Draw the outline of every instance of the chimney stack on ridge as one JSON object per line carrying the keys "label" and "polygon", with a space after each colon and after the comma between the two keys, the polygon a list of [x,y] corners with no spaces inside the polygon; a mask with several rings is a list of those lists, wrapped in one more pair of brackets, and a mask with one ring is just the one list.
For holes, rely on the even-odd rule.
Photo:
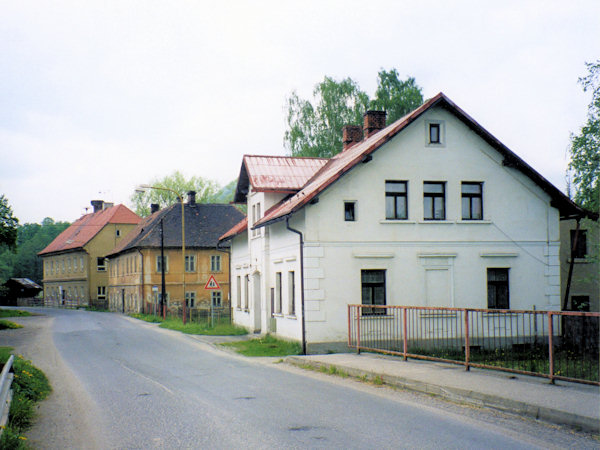
{"label": "chimney stack on ridge", "polygon": [[93,200],[92,199],[91,204],[93,208],[93,213],[95,213],[101,211],[102,211],[104,202],[102,201],[104,200]]}
{"label": "chimney stack on ridge", "polygon": [[343,134],[342,138],[343,144],[343,151],[362,141],[363,135],[362,128],[358,125],[345,125],[342,130]]}
{"label": "chimney stack on ridge", "polygon": [[368,138],[385,127],[386,125],[386,111],[368,110],[364,115],[364,125],[363,129],[365,138]]}
{"label": "chimney stack on ridge", "polygon": [[188,199],[187,203],[192,206],[195,206],[196,202],[196,192],[192,190],[190,191],[188,191],[187,196],[188,194]]}
{"label": "chimney stack on ridge", "polygon": [[153,214],[159,211],[159,204],[155,203],[153,203],[150,206],[150,210],[152,215]]}

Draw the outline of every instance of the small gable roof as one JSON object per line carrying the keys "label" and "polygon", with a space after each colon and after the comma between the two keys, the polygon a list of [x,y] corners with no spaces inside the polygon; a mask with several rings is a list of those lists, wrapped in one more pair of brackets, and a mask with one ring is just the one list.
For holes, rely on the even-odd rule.
{"label": "small gable roof", "polygon": [[328,158],[277,156],[262,156],[244,155],[234,199],[235,203],[245,202],[249,186],[255,191],[265,192],[294,193],[301,189],[317,170],[327,164]]}
{"label": "small gable roof", "polygon": [[[233,205],[219,204],[196,204],[184,204],[185,224],[185,242],[186,248],[214,248],[218,244],[219,238],[223,233],[244,218],[244,214]],[[143,219],[107,256],[114,257],[121,253],[138,248],[160,248],[161,244],[160,233],[160,222],[163,220],[164,248],[181,248],[182,243],[181,228],[181,203],[176,203],[157,212]]]}
{"label": "small gable roof", "polygon": [[80,249],[93,239],[107,224],[137,224],[141,221],[140,217],[124,205],[120,204],[118,205],[109,207],[100,211],[84,215],[76,221],[55,238],[45,249],[37,254],[41,256],[57,252]]}

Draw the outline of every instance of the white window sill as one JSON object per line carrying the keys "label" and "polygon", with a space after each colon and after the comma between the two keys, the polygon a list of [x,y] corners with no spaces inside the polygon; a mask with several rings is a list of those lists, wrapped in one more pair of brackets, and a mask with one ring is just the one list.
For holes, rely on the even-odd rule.
{"label": "white window sill", "polygon": [[387,219],[383,220],[380,220],[379,223],[382,224],[416,224],[416,222],[411,220],[395,219]]}
{"label": "white window sill", "polygon": [[285,317],[288,319],[297,320],[297,316],[295,315],[286,315]]}
{"label": "white window sill", "polygon": [[423,220],[418,222],[420,224],[445,224],[445,225],[449,224],[453,224],[455,223],[454,221],[444,220]]}
{"label": "white window sill", "polygon": [[281,313],[273,313],[272,316],[275,317],[279,318],[283,318],[285,316]]}
{"label": "white window sill", "polygon": [[490,220],[470,220],[463,219],[455,221],[458,224],[490,224],[493,222]]}

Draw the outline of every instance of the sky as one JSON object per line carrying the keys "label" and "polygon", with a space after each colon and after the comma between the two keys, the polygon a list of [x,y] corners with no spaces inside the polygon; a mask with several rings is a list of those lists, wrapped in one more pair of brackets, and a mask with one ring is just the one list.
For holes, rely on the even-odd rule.
{"label": "sky", "polygon": [[586,75],[585,63],[600,59],[600,1],[578,1],[369,1],[150,1],[60,1],[0,0],[0,193],[5,195],[20,223],[41,222],[45,217],[72,222],[81,216],[94,198],[130,206],[130,197],[137,186],[180,170],[186,177],[199,176],[227,184],[238,176],[243,154],[287,155],[283,140],[286,124],[285,100],[293,91],[309,99],[315,85],[327,76],[340,80],[350,76],[372,97],[380,69],[397,69],[401,78],[414,77],[427,99],[441,91],[563,192],[570,134],[578,131],[585,121],[591,94],[583,92],[577,78]]}

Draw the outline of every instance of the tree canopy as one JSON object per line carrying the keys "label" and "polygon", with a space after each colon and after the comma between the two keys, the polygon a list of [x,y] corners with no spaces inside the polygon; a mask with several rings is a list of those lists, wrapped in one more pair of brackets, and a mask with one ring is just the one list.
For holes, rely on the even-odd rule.
{"label": "tree canopy", "polygon": [[0,249],[3,247],[7,247],[10,249],[14,249],[17,241],[17,235],[18,219],[14,217],[12,209],[8,202],[8,199],[2,194],[0,197]]}
{"label": "tree canopy", "polygon": [[295,91],[286,99],[287,115],[287,129],[284,135],[284,144],[293,156],[331,157],[342,150],[342,128],[346,125],[361,125],[364,112],[368,109],[387,110],[387,123],[391,123],[423,103],[421,88],[416,84],[415,79],[410,77],[403,81],[399,79],[399,75],[396,69],[388,71],[382,69],[378,75],[378,84],[373,100],[363,91],[355,81],[349,78],[338,81],[326,76],[323,81],[314,86],[312,101],[300,98]]}
{"label": "tree canopy", "polygon": [[71,224],[64,222],[56,222],[50,218],[45,218],[41,224],[33,223],[27,223],[23,225],[18,225],[17,230],[17,240],[14,252],[7,249],[0,251],[0,284],[2,284],[10,278],[16,277],[21,278],[28,278],[41,285],[43,277],[41,262],[37,255],[42,250],[63,231]]}
{"label": "tree canopy", "polygon": [[596,212],[600,211],[600,188],[599,184],[600,172],[600,59],[593,63],[587,63],[588,75],[579,79],[579,83],[583,86],[584,91],[592,90],[592,100],[588,107],[588,116],[587,121],[581,128],[578,134],[572,134],[571,139],[569,171],[571,171],[575,193],[574,200],[586,209]]}
{"label": "tree canopy", "polygon": [[[229,203],[233,198],[233,194],[230,199],[223,191],[228,187],[221,189],[218,183],[215,181],[196,176],[186,179],[178,170],[172,174],[166,176],[161,179],[155,179],[148,183],[151,186],[168,188],[178,193],[185,201],[187,192],[192,190],[196,192],[196,201],[199,203]],[[172,191],[157,189],[148,189],[143,192],[136,191],[130,198],[135,212],[142,217],[150,215],[150,204],[154,203],[158,204],[161,209],[167,206],[179,201],[178,197]]]}

